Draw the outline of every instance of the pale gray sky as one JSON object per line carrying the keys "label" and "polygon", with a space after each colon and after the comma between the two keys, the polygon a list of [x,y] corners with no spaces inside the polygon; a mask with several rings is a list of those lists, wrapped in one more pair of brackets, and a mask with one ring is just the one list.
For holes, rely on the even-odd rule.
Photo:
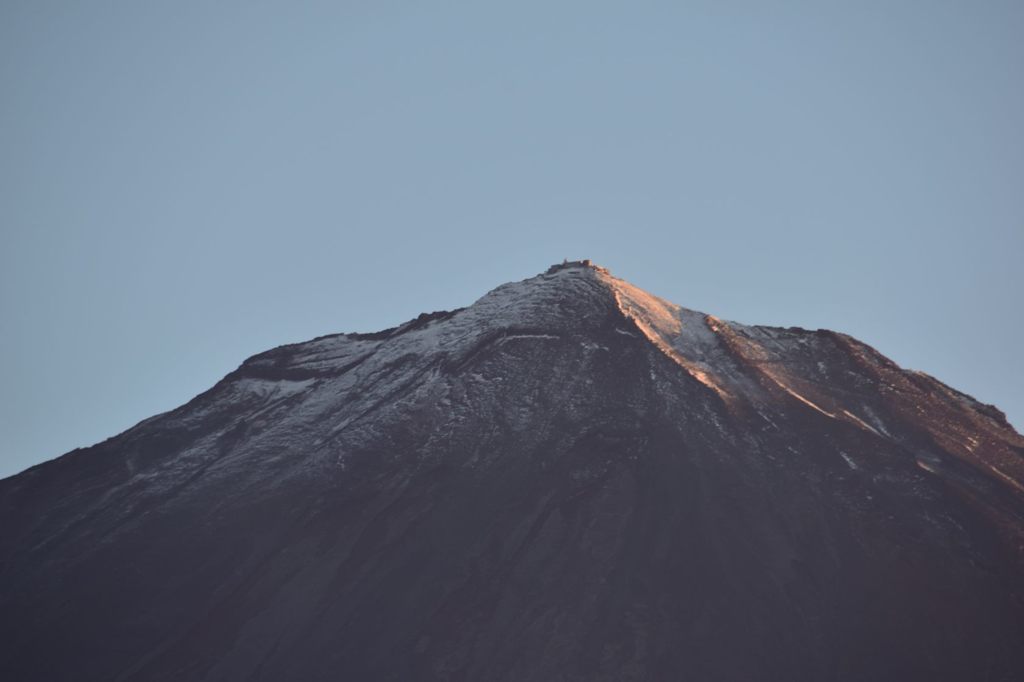
{"label": "pale gray sky", "polygon": [[326,333],[384,328],[429,310],[462,306],[502,282],[530,276],[563,258],[590,257],[622,277],[677,303],[743,322],[831,328],[854,334],[896,360],[1003,408],[1018,427],[1024,424],[1021,293],[1024,246],[1024,2],[635,2],[59,2],[6,0],[0,11],[0,476],[115,434],[143,418],[182,404],[257,351]]}

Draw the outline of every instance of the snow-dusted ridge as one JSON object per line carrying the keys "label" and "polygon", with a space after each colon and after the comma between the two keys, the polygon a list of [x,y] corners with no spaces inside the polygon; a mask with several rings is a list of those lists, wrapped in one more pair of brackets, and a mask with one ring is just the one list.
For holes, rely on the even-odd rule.
{"label": "snow-dusted ridge", "polygon": [[[462,394],[460,375],[467,373],[476,384],[496,391],[502,379],[470,371],[476,363],[502,353],[574,353],[585,363],[597,361],[587,353],[600,348],[614,356],[642,340],[654,354],[670,359],[694,385],[710,416],[717,411],[769,415],[780,410],[799,410],[845,424],[876,439],[902,443],[899,421],[920,419],[914,408],[907,408],[906,396],[927,397],[931,413],[966,416],[980,433],[951,439],[986,475],[1024,482],[1024,467],[1013,450],[1023,442],[994,407],[985,406],[921,373],[904,371],[863,343],[836,332],[742,325],[674,304],[613,276],[607,269],[583,260],[556,265],[540,275],[497,287],[466,308],[425,314],[391,329],[374,333],[333,335],[276,349],[247,360],[226,382],[285,381],[277,390],[262,382],[251,399],[290,401],[303,407],[290,412],[290,419],[302,419],[309,429],[322,418],[335,422],[330,439],[319,440],[326,447],[354,447],[373,437],[383,414],[423,402],[450,405],[455,419],[460,408],[452,396]],[[977,449],[974,441],[1005,442],[1010,449]],[[609,330],[619,339],[615,345],[600,340]],[[937,425],[935,438],[948,438]]]}

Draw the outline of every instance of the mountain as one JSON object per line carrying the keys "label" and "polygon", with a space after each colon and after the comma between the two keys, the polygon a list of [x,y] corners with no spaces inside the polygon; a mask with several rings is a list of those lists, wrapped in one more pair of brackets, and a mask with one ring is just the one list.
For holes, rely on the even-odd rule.
{"label": "mountain", "polygon": [[671,304],[582,261],[559,265],[536,277],[498,287],[465,309],[427,314],[380,333],[333,335],[256,354],[204,394],[98,445],[74,451],[0,482],[0,678],[7,680],[599,681],[660,680],[1024,680],[1024,441],[999,411],[918,372],[904,370],[862,342],[832,331],[741,325]]}

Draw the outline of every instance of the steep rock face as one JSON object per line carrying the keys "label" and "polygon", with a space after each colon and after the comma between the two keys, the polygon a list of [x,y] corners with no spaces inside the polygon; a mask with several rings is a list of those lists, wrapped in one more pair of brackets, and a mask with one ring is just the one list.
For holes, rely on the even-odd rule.
{"label": "steep rock face", "polygon": [[21,680],[763,680],[1020,679],[1024,672],[1024,441],[996,411],[922,374],[904,371],[866,345],[839,333],[739,325],[673,305],[589,265],[570,264],[525,281],[499,287],[466,309],[426,315],[385,333],[331,336],[258,354],[194,401],[89,449],[78,450],[0,482],[0,677]]}

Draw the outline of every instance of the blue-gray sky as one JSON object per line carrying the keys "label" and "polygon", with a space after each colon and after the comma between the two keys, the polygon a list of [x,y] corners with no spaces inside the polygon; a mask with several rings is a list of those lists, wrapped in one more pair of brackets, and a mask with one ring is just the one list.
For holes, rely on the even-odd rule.
{"label": "blue-gray sky", "polygon": [[1021,294],[1024,290],[1024,3],[1016,1],[790,2],[199,2],[58,2],[6,0],[0,11],[0,476],[115,434],[202,391],[254,352],[326,333],[385,328],[425,311],[466,305],[496,284],[533,275],[561,258],[590,257],[633,283],[683,305],[744,322],[833,328],[858,336],[905,366],[920,369],[1005,410],[1018,427],[1024,424]]}

